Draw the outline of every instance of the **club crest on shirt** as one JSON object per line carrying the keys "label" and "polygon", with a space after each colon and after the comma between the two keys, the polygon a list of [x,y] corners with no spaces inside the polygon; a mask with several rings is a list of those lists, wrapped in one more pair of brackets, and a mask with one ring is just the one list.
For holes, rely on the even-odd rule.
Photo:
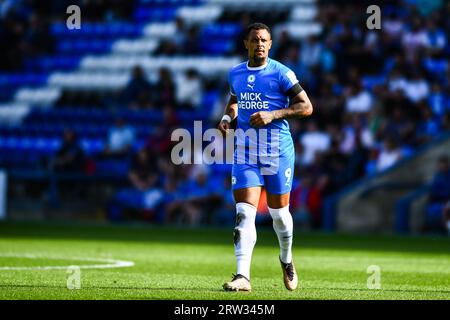
{"label": "club crest on shirt", "polygon": [[252,74],[248,76],[247,81],[247,83],[248,81],[247,86],[253,90],[254,89],[255,81],[255,75]]}

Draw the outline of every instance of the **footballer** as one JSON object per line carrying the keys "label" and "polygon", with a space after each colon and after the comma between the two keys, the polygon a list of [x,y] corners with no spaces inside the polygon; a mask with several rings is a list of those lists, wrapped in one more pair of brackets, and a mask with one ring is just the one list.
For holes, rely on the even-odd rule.
{"label": "footballer", "polygon": [[[230,70],[228,78],[230,90],[230,97],[218,127],[223,134],[227,133],[233,120],[237,119],[237,129],[260,131],[265,128],[268,132],[267,138],[253,141],[256,145],[252,147],[251,137],[235,135],[235,151],[232,172],[232,188],[236,206],[236,223],[234,231],[234,246],[237,265],[237,272],[229,282],[224,283],[223,289],[227,291],[251,291],[250,272],[252,253],[257,238],[255,220],[260,196],[263,186],[267,193],[267,204],[280,245],[280,254],[279,258],[283,273],[284,283],[288,290],[295,290],[298,284],[298,280],[291,251],[293,238],[293,221],[289,208],[290,193],[294,171],[294,160],[295,152],[287,118],[297,119],[310,116],[313,110],[311,103],[293,71],[279,62],[269,58],[269,52],[272,46],[271,31],[267,25],[255,22],[247,27],[244,44],[248,52],[248,60],[235,66]],[[257,161],[237,161],[237,149],[244,150],[246,157],[261,156],[260,150],[268,150],[264,163],[259,157]],[[263,171],[268,157],[270,165],[276,169],[268,173]],[[277,140],[275,145],[272,140]]]}

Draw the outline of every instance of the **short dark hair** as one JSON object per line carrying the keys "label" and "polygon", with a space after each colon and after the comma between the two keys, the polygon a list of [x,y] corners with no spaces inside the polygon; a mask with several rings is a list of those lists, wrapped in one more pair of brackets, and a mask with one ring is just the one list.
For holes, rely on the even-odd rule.
{"label": "short dark hair", "polygon": [[268,34],[269,32],[270,37],[272,37],[271,31],[269,27],[265,24],[261,23],[253,23],[249,25],[248,24],[245,35],[245,39],[248,39],[248,37],[251,31],[254,30],[263,30],[261,29],[267,30]]}

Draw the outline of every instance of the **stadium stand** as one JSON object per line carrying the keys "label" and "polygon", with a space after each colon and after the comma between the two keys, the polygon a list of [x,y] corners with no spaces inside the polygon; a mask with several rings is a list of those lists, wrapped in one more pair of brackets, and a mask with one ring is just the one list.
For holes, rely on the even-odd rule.
{"label": "stadium stand", "polygon": [[[3,1],[0,7],[0,131],[0,167],[7,171],[10,179],[28,183],[38,182],[44,192],[40,199],[57,206],[58,185],[52,182],[55,176],[49,164],[61,146],[64,129],[73,129],[87,158],[83,172],[60,174],[59,180],[104,182],[109,191],[101,205],[107,216],[119,220],[121,215],[115,204],[124,197],[124,188],[140,188],[128,179],[134,154],[143,148],[148,151],[157,179],[151,185],[151,193],[141,189],[139,202],[146,218],[165,222],[165,217],[155,216],[155,208],[164,213],[167,205],[175,200],[191,209],[192,215],[177,219],[178,223],[213,223],[217,210],[223,216],[220,200],[209,206],[191,205],[211,190],[219,191],[224,203],[229,200],[222,187],[229,174],[229,165],[197,166],[174,166],[170,160],[170,133],[180,126],[192,130],[194,120],[204,120],[204,128],[216,126],[228,92],[226,81],[229,68],[246,58],[242,42],[243,29],[249,22],[260,21],[272,26],[274,42],[270,55],[295,71],[315,106],[313,117],[305,121],[290,121],[297,152],[297,159],[292,206],[298,214],[297,222],[305,227],[330,229],[338,227],[325,218],[336,214],[336,195],[360,179],[376,176],[405,159],[412,159],[425,144],[432,143],[450,131],[450,20],[450,4],[438,1],[419,6],[416,1],[392,0],[382,6],[382,30],[365,29],[367,1],[340,2],[307,0],[262,0],[247,2],[236,0],[151,0],[111,1],[49,1],[45,9],[39,1]],[[114,160],[97,157],[104,149],[109,131],[117,117],[124,119],[135,131],[135,142],[127,159]],[[69,30],[65,23],[68,2],[78,2],[82,12],[82,29]],[[128,91],[136,67],[141,68],[146,83],[134,91]],[[201,91],[199,104],[180,103],[179,97],[189,95],[189,90]],[[186,74],[194,74],[198,81],[187,88]],[[18,190],[12,190],[12,198],[17,199]],[[205,174],[208,185],[199,182]]]}

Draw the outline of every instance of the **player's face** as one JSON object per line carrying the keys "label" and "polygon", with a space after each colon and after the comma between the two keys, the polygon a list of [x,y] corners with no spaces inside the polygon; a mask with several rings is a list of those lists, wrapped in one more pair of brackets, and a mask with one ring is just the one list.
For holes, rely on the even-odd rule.
{"label": "player's face", "polygon": [[269,51],[271,47],[272,43],[269,32],[263,28],[259,30],[251,30],[251,31],[247,38],[244,42],[245,46],[248,51],[249,58],[265,60],[268,57]]}

